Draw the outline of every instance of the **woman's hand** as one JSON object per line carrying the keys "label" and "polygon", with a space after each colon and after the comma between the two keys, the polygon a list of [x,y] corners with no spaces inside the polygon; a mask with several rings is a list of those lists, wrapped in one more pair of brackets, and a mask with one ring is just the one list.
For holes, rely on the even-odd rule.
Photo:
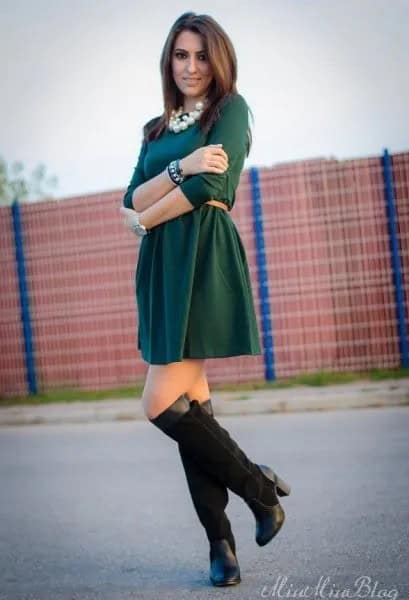
{"label": "woman's hand", "polygon": [[184,176],[192,175],[205,172],[210,173],[222,174],[228,169],[228,157],[226,153],[222,148],[222,144],[211,144],[199,148],[179,161],[180,167],[182,170]]}
{"label": "woman's hand", "polygon": [[[129,229],[131,231],[138,237],[141,235],[134,229],[134,225],[138,222],[137,214],[135,210],[127,208],[123,206],[120,206],[120,213],[123,218],[123,222]],[[139,221],[140,223],[140,218]]]}

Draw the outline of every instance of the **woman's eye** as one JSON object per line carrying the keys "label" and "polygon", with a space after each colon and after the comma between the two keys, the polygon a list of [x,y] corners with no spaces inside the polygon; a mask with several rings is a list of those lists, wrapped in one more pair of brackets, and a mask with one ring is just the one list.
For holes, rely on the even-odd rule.
{"label": "woman's eye", "polygon": [[[176,58],[180,59],[184,59],[188,57],[187,56],[185,53],[180,52],[176,52],[175,54]],[[198,59],[201,61],[205,61],[207,60],[207,56],[204,54],[200,55],[198,55]]]}

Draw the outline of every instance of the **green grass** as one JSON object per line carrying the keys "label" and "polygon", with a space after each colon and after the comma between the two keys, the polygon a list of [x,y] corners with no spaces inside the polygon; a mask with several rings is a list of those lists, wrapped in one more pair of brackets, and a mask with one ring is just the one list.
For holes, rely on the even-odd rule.
{"label": "green grass", "polygon": [[0,406],[5,406],[29,404],[31,405],[66,402],[77,402],[84,401],[86,402],[110,399],[130,398],[142,395],[143,387],[143,383],[137,386],[99,390],[82,390],[66,388],[50,390],[46,392],[40,392],[36,395],[20,396],[16,396],[5,398],[0,396]]}
{"label": "green grass", "polygon": [[[323,371],[301,374],[297,376],[272,382],[259,381],[237,384],[211,384],[212,390],[242,392],[254,390],[286,388],[299,385],[322,386],[362,381],[377,381],[409,377],[409,367],[399,369],[378,369],[362,372],[331,372]],[[93,401],[108,399],[134,398],[141,397],[143,389],[143,382],[135,386],[110,389],[98,390],[57,389],[44,392],[40,392],[36,395],[6,397],[0,397],[0,407],[23,405],[31,405],[66,402]],[[247,397],[244,394],[243,399]]]}

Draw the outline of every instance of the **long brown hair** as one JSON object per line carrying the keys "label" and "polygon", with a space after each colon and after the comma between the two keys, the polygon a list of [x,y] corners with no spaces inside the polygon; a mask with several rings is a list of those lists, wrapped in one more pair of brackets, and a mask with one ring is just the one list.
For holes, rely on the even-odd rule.
{"label": "long brown hair", "polygon": [[[207,91],[208,106],[203,112],[199,122],[199,127],[204,133],[208,132],[219,116],[224,103],[233,95],[237,94],[236,82],[237,78],[237,59],[233,45],[229,37],[219,24],[212,17],[203,14],[199,15],[192,12],[184,12],[175,22],[171,28],[162,51],[160,62],[164,108],[164,112],[160,117],[153,119],[146,124],[144,130],[144,138],[148,141],[156,139],[161,135],[166,128],[172,109],[176,108],[183,104],[183,95],[174,82],[172,71],[172,55],[176,38],[182,31],[187,30],[199,34],[202,38],[205,51],[213,73],[213,79]],[[248,132],[247,155],[249,152],[252,139],[250,127]]]}

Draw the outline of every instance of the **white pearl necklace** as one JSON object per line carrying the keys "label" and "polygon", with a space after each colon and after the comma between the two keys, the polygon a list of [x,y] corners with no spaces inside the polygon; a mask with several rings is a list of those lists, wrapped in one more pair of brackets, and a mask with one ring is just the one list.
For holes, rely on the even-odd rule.
{"label": "white pearl necklace", "polygon": [[195,104],[195,110],[191,111],[188,113],[182,115],[183,111],[183,107],[180,107],[177,111],[173,108],[169,122],[168,129],[174,132],[175,134],[187,129],[190,126],[194,124],[200,117],[203,111],[204,106],[202,101],[200,101]]}

